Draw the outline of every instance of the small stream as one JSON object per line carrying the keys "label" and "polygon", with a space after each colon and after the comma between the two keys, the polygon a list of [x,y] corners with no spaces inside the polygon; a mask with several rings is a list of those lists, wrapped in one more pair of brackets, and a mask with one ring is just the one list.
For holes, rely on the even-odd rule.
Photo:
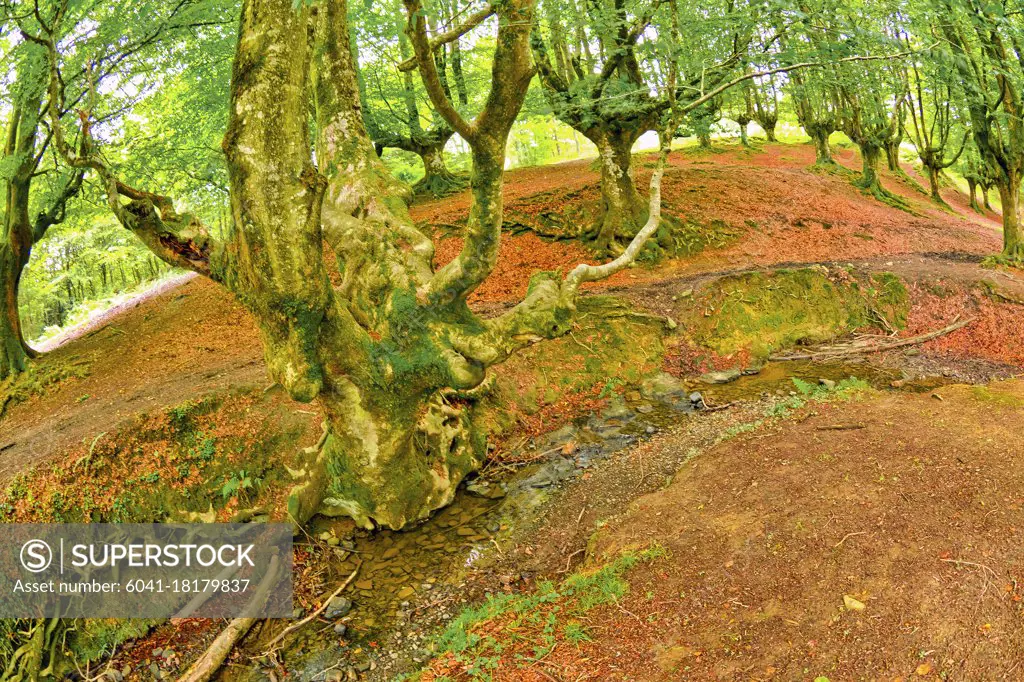
{"label": "small stream", "polygon": [[[783,362],[767,364],[761,371],[720,385],[683,382],[664,374],[612,400],[607,409],[581,417],[560,428],[523,444],[509,459],[528,464],[491,466],[461,487],[453,503],[416,528],[403,531],[363,531],[344,519],[315,518],[309,530],[311,536],[335,545],[339,560],[332,562],[326,585],[338,585],[360,564],[358,575],[345,594],[352,608],[328,622],[311,622],[289,646],[282,657],[293,680],[313,681],[356,679],[363,673],[377,669],[385,657],[398,660],[399,653],[382,650],[377,643],[401,638],[401,649],[418,662],[429,657],[430,621],[439,622],[453,618],[463,607],[459,587],[467,572],[494,564],[515,527],[544,513],[543,505],[560,485],[622,450],[665,429],[705,403],[709,406],[792,393],[794,377],[814,384],[823,379],[837,381],[853,376],[882,389],[898,378],[900,372],[865,364]],[[233,667],[223,677],[233,680],[269,680],[261,671]]]}

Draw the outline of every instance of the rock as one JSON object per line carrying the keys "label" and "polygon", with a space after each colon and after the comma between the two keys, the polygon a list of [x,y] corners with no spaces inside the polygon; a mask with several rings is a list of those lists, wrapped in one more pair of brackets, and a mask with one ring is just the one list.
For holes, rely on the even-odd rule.
{"label": "rock", "polygon": [[334,547],[338,546],[340,544],[340,540],[336,537],[332,535],[332,536],[326,539],[326,542],[329,546]]}
{"label": "rock", "polygon": [[704,400],[702,394],[699,392],[693,392],[689,394],[689,400],[693,405],[698,406],[703,405]]}
{"label": "rock", "polygon": [[486,528],[490,533],[498,533],[500,530],[500,524],[496,521],[491,521],[487,523]]}
{"label": "rock", "polygon": [[324,615],[327,619],[331,620],[345,616],[350,612],[353,605],[351,600],[342,596],[334,596],[329,602],[325,610]]}
{"label": "rock", "polygon": [[745,368],[740,373],[745,376],[750,376],[759,374],[763,370],[765,365],[762,363],[760,364],[752,365]]}
{"label": "rock", "polygon": [[466,485],[466,491],[472,495],[488,499],[499,499],[505,496],[506,492],[502,485],[477,478]]}
{"label": "rock", "polygon": [[334,632],[339,636],[344,636],[347,631],[347,625],[344,623],[337,623],[334,628]]}
{"label": "rock", "polygon": [[413,588],[409,586],[405,586],[396,595],[398,599],[405,599],[412,596],[415,592]]}
{"label": "rock", "polygon": [[475,530],[471,528],[466,526],[462,526],[456,530],[456,534],[460,536],[465,537],[471,536],[476,534]]}
{"label": "rock", "polygon": [[632,415],[632,411],[621,397],[616,395],[611,398],[609,406],[600,414],[606,419],[616,419]]}
{"label": "rock", "polygon": [[355,582],[355,588],[361,590],[373,590],[373,581],[369,579],[366,579]]}
{"label": "rock", "polygon": [[828,390],[834,390],[836,386],[836,382],[832,380],[825,378],[820,378],[819,381],[819,385],[823,387]]}
{"label": "rock", "polygon": [[148,669],[153,679],[158,681],[162,679],[162,674],[159,667],[156,663],[151,663]]}
{"label": "rock", "polygon": [[332,670],[327,672],[324,678],[325,682],[344,682],[347,677],[346,673],[340,670]]}
{"label": "rock", "polygon": [[729,383],[739,378],[742,374],[740,370],[736,369],[730,369],[726,370],[722,370],[709,372],[702,375],[698,378],[701,382],[712,385]]}
{"label": "rock", "polygon": [[370,669],[370,665],[368,661],[362,661],[354,666],[356,671],[361,672],[365,672]]}
{"label": "rock", "polygon": [[397,547],[392,547],[384,552],[381,559],[388,560],[397,557],[400,551]]}
{"label": "rock", "polygon": [[293,610],[292,618],[297,619],[302,618],[305,612],[304,608],[300,607],[296,607]]}
{"label": "rock", "polygon": [[686,395],[687,391],[686,386],[681,380],[665,372],[661,372],[644,380],[640,390],[642,397],[650,399],[655,399],[659,400],[667,398],[672,398]]}
{"label": "rock", "polygon": [[843,602],[846,609],[850,611],[862,611],[866,608],[865,604],[849,595],[843,595]]}

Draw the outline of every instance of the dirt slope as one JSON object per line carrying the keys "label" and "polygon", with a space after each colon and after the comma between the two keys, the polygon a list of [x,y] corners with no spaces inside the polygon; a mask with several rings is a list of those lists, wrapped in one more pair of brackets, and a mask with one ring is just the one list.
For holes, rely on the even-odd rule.
{"label": "dirt slope", "polygon": [[[724,269],[787,262],[813,262],[833,259],[838,252],[851,259],[937,251],[962,252],[981,255],[998,251],[1000,241],[994,217],[952,213],[932,207],[927,199],[901,181],[886,180],[892,189],[908,199],[916,216],[862,196],[843,176],[809,172],[814,150],[807,146],[769,145],[756,153],[734,147],[710,154],[675,153],[665,181],[666,201],[676,214],[705,222],[719,218],[743,229],[740,238],[727,248],[707,251],[692,259],[623,272],[602,286],[624,287]],[[80,443],[112,428],[128,415],[171,405],[212,392],[267,382],[255,325],[249,315],[215,284],[193,277],[179,287],[136,300],[117,315],[104,318],[98,328],[83,329],[40,362],[43,367],[74,363],[88,371],[86,377],[66,379],[45,394],[9,408],[0,425],[0,480],[56,452],[69,443]],[[475,303],[506,303],[522,296],[531,273],[539,269],[569,268],[589,256],[574,242],[550,242],[529,233],[504,238],[496,272],[474,295]],[[511,210],[543,210],[569,192],[576,202],[598,202],[597,174],[587,160],[510,172],[504,193]],[[468,208],[468,192],[413,207],[414,218],[427,224],[456,223]],[[439,241],[437,260],[442,263],[456,254],[460,239],[446,238]],[[840,151],[840,161],[852,167],[857,164],[854,152]],[[644,183],[649,172],[639,163],[638,181]]]}
{"label": "dirt slope", "polygon": [[[1024,647],[1021,600],[1024,569],[1021,453],[1024,445],[1016,425],[1024,411],[1024,382],[1015,381],[986,387],[950,386],[933,394],[873,396],[865,400],[822,407],[780,427],[729,441],[683,469],[668,488],[638,500],[626,515],[600,536],[598,553],[657,542],[669,550],[670,561],[639,570],[621,611],[610,607],[595,617],[596,647],[614,655],[616,673],[607,679],[810,679],[821,674],[833,680],[923,677],[929,679],[1021,679]],[[671,438],[652,447],[674,448]]]}

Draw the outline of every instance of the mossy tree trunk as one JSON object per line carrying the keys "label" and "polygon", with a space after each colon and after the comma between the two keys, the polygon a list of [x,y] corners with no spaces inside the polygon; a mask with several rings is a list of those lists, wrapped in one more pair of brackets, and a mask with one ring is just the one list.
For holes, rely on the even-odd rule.
{"label": "mossy tree trunk", "polygon": [[584,134],[598,147],[601,175],[601,186],[602,202],[601,209],[592,232],[595,245],[600,251],[616,253],[622,249],[619,239],[631,239],[647,220],[647,204],[638,194],[633,176],[632,161],[632,146],[643,131],[636,129],[621,129],[617,130],[591,129]]}
{"label": "mossy tree trunk", "polygon": [[777,124],[777,118],[760,120],[758,123],[766,133],[766,138],[768,142],[777,142],[776,132],[775,132]]}
{"label": "mossy tree trunk", "polygon": [[883,191],[880,182],[880,175],[879,171],[882,153],[881,146],[869,140],[863,140],[858,143],[862,160],[862,171],[861,176],[856,183],[858,187],[874,193]]}
{"label": "mossy tree trunk", "polygon": [[969,203],[969,207],[975,211],[980,213],[982,212],[977,201],[977,190],[978,184],[975,178],[971,177],[966,177],[965,179],[968,185]]}
{"label": "mossy tree trunk", "polygon": [[[222,241],[191,215],[177,213],[170,198],[126,186],[95,156],[74,154],[57,128],[54,139],[70,164],[97,170],[106,188],[113,213],[163,260],[198,272],[226,286],[257,319],[269,374],[297,401],[317,403],[324,417],[324,437],[296,466],[287,510],[298,524],[317,512],[349,515],[362,525],[401,528],[451,501],[459,481],[482,461],[485,438],[471,419],[474,393],[490,367],[526,345],[566,333],[572,324],[578,285],[627,266],[652,231],[649,223],[611,268],[579,267],[563,281],[550,272],[534,276],[524,301],[501,315],[483,320],[469,309],[466,298],[489,276],[497,261],[502,222],[501,186],[508,134],[525,98],[533,71],[528,43],[533,0],[513,0],[500,6],[491,88],[485,107],[472,122],[462,118],[440,81],[418,0],[405,0],[418,68],[436,110],[472,148],[471,205],[461,253],[435,272],[432,242],[415,228],[407,213],[408,192],[382,165],[363,126],[343,0],[327,0],[295,9],[291,0],[246,0],[243,4],[224,147],[230,176],[232,228]],[[339,285],[332,286],[323,245],[336,256]],[[310,140],[306,114],[310,98],[314,103],[316,142]],[[59,78],[51,68],[51,99],[59,103]],[[51,63],[58,63],[56,43],[50,42]]]}
{"label": "mossy tree trunk", "polygon": [[1021,178],[1019,174],[1011,172],[1007,174],[1005,181],[998,184],[998,188],[1002,209],[1003,243],[1002,255],[1006,258],[1018,261],[1024,259],[1024,244],[1021,239],[1020,230],[1020,218],[1019,214]]}
{"label": "mossy tree trunk", "polygon": [[[46,66],[45,53],[41,46],[28,43],[22,47],[25,53],[16,68],[17,85],[16,96],[10,115],[2,160],[7,172],[3,183],[5,192],[0,233],[0,347],[0,380],[25,370],[29,359],[36,356],[23,337],[18,301],[21,276],[30,258],[32,246],[42,238],[50,227],[63,219],[67,202],[79,192],[82,180],[82,172],[71,173],[63,177],[57,190],[33,206],[32,186],[46,147],[41,148],[38,141],[43,97],[46,91]],[[38,209],[34,220],[30,215],[32,208]]]}
{"label": "mossy tree trunk", "polygon": [[444,148],[455,132],[441,124],[428,131],[406,136],[394,134],[380,133],[374,137],[374,144],[379,149],[391,147],[414,153],[421,157],[424,168],[424,176],[413,187],[413,191],[418,194],[427,194],[437,197],[445,196],[466,187],[465,179],[451,172],[446,165]]}
{"label": "mossy tree trunk", "polygon": [[829,140],[832,130],[826,125],[805,125],[805,130],[812,139],[815,149],[815,165],[835,165]]}
{"label": "mossy tree trunk", "polygon": [[736,118],[736,121],[739,126],[740,130],[741,145],[745,147],[750,147],[748,136],[748,126],[752,119],[747,116],[741,116]]}

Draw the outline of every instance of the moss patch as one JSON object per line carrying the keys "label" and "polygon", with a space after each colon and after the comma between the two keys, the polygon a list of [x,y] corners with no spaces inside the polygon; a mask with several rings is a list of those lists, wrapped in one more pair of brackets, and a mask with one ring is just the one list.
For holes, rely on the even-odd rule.
{"label": "moss patch", "polygon": [[452,622],[436,642],[437,658],[429,664],[430,679],[447,679],[437,675],[451,675],[480,680],[501,679],[501,671],[533,665],[553,650],[557,644],[578,646],[591,639],[585,620],[587,613],[598,606],[618,602],[630,589],[624,574],[639,564],[654,561],[667,555],[661,547],[655,546],[641,551],[627,550],[606,564],[576,572],[560,583],[544,581],[531,594],[501,594],[491,597],[479,606],[467,609]]}
{"label": "moss patch", "polygon": [[53,360],[30,364],[27,370],[12,376],[0,383],[0,418],[4,415],[8,408],[44,394],[66,380],[85,378],[89,372],[89,361],[76,357],[72,357],[57,361]]}
{"label": "moss patch", "polygon": [[660,321],[636,315],[623,301],[607,296],[591,296],[580,300],[575,328],[565,336],[537,344],[515,355],[493,371],[493,389],[477,405],[476,418],[484,430],[494,438],[516,427],[524,427],[529,432],[539,432],[575,416],[614,394],[620,393],[660,369],[664,352],[663,325]]}
{"label": "moss patch", "polygon": [[681,324],[695,344],[721,355],[747,353],[754,358],[762,359],[786,347],[824,342],[868,325],[901,328],[905,326],[909,303],[907,291],[900,279],[888,273],[876,274],[861,282],[843,270],[829,271],[822,267],[747,273],[719,279],[687,301],[681,316]]}

